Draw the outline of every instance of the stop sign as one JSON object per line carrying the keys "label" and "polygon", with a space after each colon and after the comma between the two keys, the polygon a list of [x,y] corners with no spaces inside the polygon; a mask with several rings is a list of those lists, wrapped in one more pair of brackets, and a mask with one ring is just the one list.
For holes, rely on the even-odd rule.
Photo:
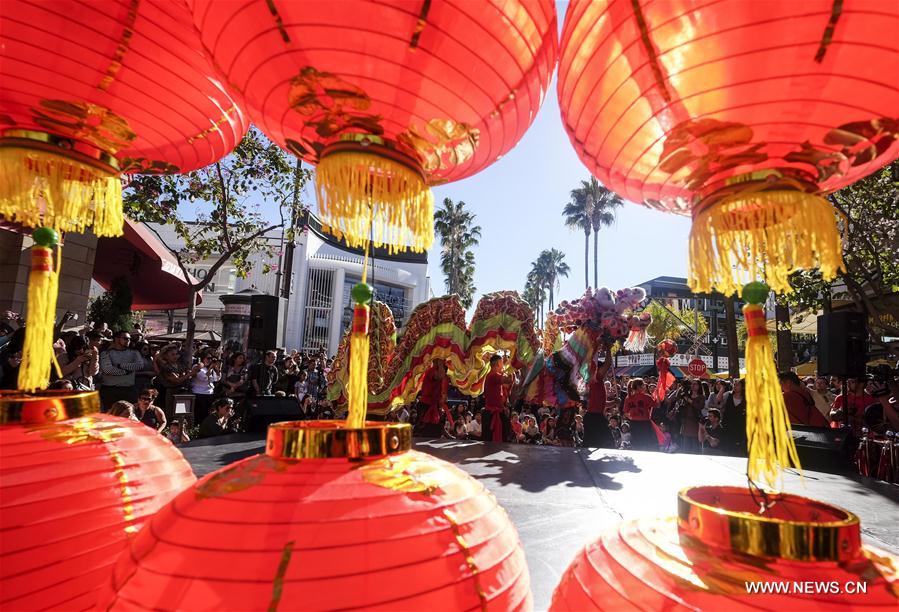
{"label": "stop sign", "polygon": [[696,358],[689,362],[687,370],[689,374],[695,377],[701,377],[706,376],[707,368],[703,360]]}

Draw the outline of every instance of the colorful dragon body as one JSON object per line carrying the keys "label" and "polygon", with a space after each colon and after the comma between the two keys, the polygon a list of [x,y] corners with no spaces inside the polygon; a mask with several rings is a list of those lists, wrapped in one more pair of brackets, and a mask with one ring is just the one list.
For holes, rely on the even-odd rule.
{"label": "colorful dragon body", "polygon": [[[372,415],[385,415],[392,407],[412,403],[420,391],[422,378],[434,359],[446,359],[451,384],[468,396],[480,396],[489,367],[489,357],[500,350],[509,354],[509,367],[514,370],[525,369],[524,396],[526,401],[559,406],[568,406],[582,397],[589,379],[589,366],[599,345],[610,346],[627,338],[628,346],[641,350],[648,339],[645,331],[650,321],[648,313],[637,312],[646,292],[638,288],[613,291],[602,288],[594,292],[589,289],[583,297],[570,302],[564,301],[548,316],[544,330],[542,346],[537,337],[533,311],[514,291],[505,291],[487,294],[480,300],[470,323],[466,325],[465,310],[456,296],[440,297],[419,305],[413,312],[398,342],[394,340],[396,329],[391,312],[385,304],[376,301],[371,310],[368,413]],[[340,343],[335,363],[328,375],[328,400],[345,404],[349,345],[346,335]]]}
{"label": "colorful dragon body", "polygon": [[[450,382],[463,393],[472,396],[480,395],[489,367],[489,356],[498,351],[509,353],[512,368],[517,369],[529,367],[539,347],[535,329],[533,311],[513,290],[486,294],[478,303],[470,324],[466,325],[464,309],[455,295],[433,299],[418,306],[413,312],[398,342],[393,340],[396,328],[389,307],[379,302],[374,303],[370,322],[371,344],[368,375],[369,379],[368,414],[384,415],[394,406],[412,403],[420,390],[422,378],[434,359],[446,359],[448,366]],[[338,403],[345,403],[349,344],[345,335],[339,346],[336,360],[328,376],[328,399]]]}
{"label": "colorful dragon body", "polygon": [[[570,302],[564,301],[548,316],[544,330],[542,350],[525,376],[523,397],[526,402],[565,407],[583,399],[589,383],[589,367],[599,346],[611,347],[619,341],[629,350],[642,350],[649,339],[646,330],[651,320],[649,313],[638,311],[646,295],[642,288],[626,288],[614,293],[605,287],[594,291],[588,289],[583,297]],[[570,334],[565,340],[563,334]]]}

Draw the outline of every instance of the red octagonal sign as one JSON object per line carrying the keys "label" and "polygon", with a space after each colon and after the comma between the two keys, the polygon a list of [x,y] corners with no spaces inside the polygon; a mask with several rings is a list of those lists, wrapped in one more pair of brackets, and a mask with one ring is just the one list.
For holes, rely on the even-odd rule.
{"label": "red octagonal sign", "polygon": [[701,377],[706,376],[707,368],[703,360],[696,358],[689,362],[687,370],[689,374],[695,377]]}

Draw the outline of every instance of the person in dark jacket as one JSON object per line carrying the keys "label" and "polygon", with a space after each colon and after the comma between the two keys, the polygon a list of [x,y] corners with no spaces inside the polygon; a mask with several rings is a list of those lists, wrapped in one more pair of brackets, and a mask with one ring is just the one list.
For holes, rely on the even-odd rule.
{"label": "person in dark jacket", "polygon": [[228,398],[219,398],[212,403],[212,411],[203,421],[200,426],[199,433],[199,438],[212,437],[236,432],[230,421],[234,414],[233,407],[233,401]]}

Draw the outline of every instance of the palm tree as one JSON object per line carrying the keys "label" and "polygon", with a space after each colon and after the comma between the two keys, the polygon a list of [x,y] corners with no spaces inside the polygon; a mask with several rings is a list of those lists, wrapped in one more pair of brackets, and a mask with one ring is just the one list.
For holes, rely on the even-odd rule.
{"label": "palm tree", "polygon": [[475,291],[474,279],[475,263],[475,258],[474,253],[470,250],[466,250],[464,255],[460,272],[458,276],[458,286],[455,290],[460,297],[460,301],[467,310],[472,304]]}
{"label": "palm tree", "polygon": [[589,211],[594,240],[594,286],[598,286],[598,232],[604,226],[610,226],[615,220],[615,209],[623,205],[623,201],[618,195],[604,187],[595,177],[591,176],[589,180],[581,181],[581,186],[571,191],[572,201],[578,202],[583,201],[582,207]]}
{"label": "palm tree", "polygon": [[542,326],[544,319],[544,308],[547,297],[545,277],[538,261],[533,261],[531,271],[527,274],[526,291],[530,288],[533,298],[536,302],[536,307],[540,321]]}
{"label": "palm tree", "polygon": [[571,201],[564,206],[563,211],[563,215],[565,219],[565,224],[569,229],[574,230],[580,229],[584,231],[585,241],[584,261],[585,265],[585,289],[589,287],[589,246],[590,234],[592,227],[592,200],[585,197],[575,198],[573,192]]}
{"label": "palm tree", "polygon": [[550,311],[554,309],[554,291],[559,286],[559,277],[567,277],[570,270],[568,264],[564,262],[565,254],[554,248],[541,252],[537,259],[536,266],[548,292],[548,307]]}
{"label": "palm tree", "polygon": [[546,293],[544,288],[532,274],[529,274],[525,284],[524,290],[521,298],[529,305],[534,312],[537,319],[538,324],[542,329],[543,323],[543,304],[546,298]]}
{"label": "palm tree", "polygon": [[458,294],[461,302],[467,309],[471,305],[475,289],[473,280],[474,270],[474,258],[471,248],[479,244],[481,233],[481,226],[474,225],[475,215],[465,209],[465,204],[462,200],[455,204],[450,198],[445,198],[442,207],[435,212],[435,229],[441,240],[441,268],[446,278],[445,283],[448,294]]}

